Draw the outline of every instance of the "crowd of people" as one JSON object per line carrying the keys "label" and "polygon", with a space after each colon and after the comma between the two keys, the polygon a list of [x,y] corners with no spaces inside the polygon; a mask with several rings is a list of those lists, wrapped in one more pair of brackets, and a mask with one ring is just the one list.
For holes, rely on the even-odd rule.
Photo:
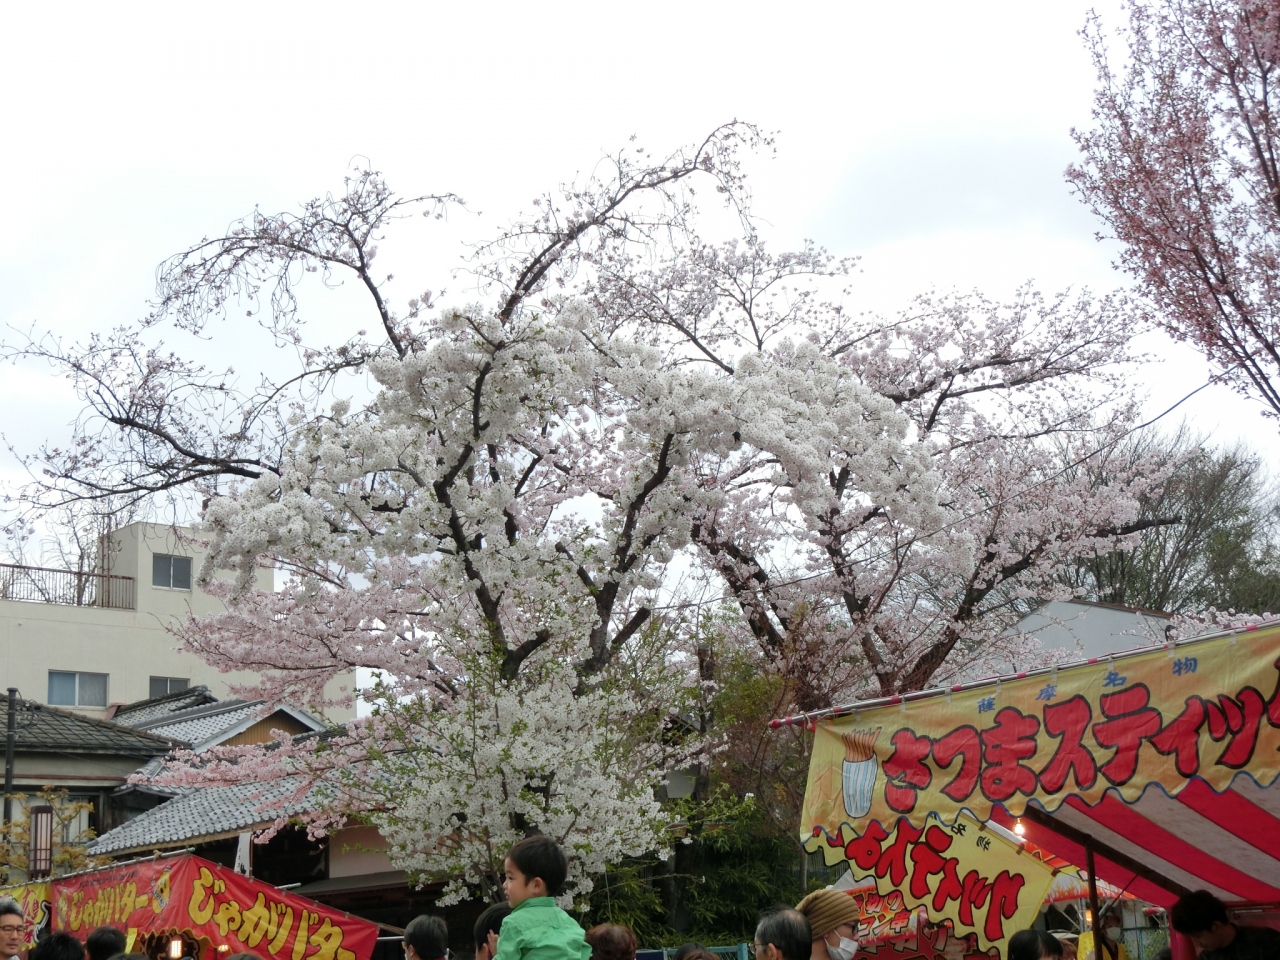
{"label": "crowd of people", "polygon": [[[507,901],[489,906],[476,920],[473,930],[475,960],[636,960],[637,940],[630,928],[608,922],[585,930],[555,902],[567,878],[568,861],[564,850],[549,837],[537,835],[513,845],[504,860],[503,887]],[[755,960],[854,960],[860,946],[855,937],[861,914],[855,901],[841,890],[827,889],[811,892],[795,908],[775,907],[760,915],[750,950]],[[1196,944],[1199,960],[1272,960],[1280,957],[1280,930],[1232,923],[1223,902],[1203,889],[1180,898],[1170,911],[1170,926]],[[1113,912],[1103,918],[1101,952],[1090,934],[1075,944],[1034,928],[1017,932],[1009,939],[1006,960],[1126,960],[1119,916]],[[103,926],[91,932],[83,944],[70,933],[58,932],[45,937],[30,950],[27,960],[151,960],[144,954],[126,952],[126,936],[115,927]],[[442,917],[422,915],[406,926],[402,940],[405,960],[449,960],[448,930]],[[26,928],[21,906],[10,898],[0,898],[0,959],[17,960]],[[700,944],[689,943],[676,950],[673,960],[717,960],[716,955]],[[225,960],[262,960],[254,953],[237,953]],[[1169,960],[1169,948],[1156,960]]]}
{"label": "crowd of people", "polygon": [[[828,889],[809,894],[795,909],[779,908],[768,911],[759,920],[751,950],[756,960],[853,960],[859,945],[854,938],[860,916],[853,900],[844,893]],[[1275,960],[1280,957],[1280,931],[1269,927],[1245,925],[1231,921],[1224,903],[1208,891],[1200,890],[1183,896],[1173,905],[1169,915],[1171,928],[1194,942],[1198,960]],[[1126,960],[1118,913],[1102,917],[1102,948],[1098,948],[1091,937],[1080,936],[1078,944],[1037,929],[1020,930],[1009,939],[1005,960]],[[1154,960],[1170,960],[1171,950],[1165,946]]]}

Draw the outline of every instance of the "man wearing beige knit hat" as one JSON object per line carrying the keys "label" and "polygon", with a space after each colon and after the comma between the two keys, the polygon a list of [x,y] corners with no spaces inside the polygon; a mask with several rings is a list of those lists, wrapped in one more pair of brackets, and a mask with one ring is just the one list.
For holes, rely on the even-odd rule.
{"label": "man wearing beige knit hat", "polygon": [[858,942],[852,938],[860,919],[860,910],[854,899],[845,892],[829,888],[810,893],[797,906],[798,911],[808,919],[813,939],[812,944],[811,960],[852,960],[858,949]]}

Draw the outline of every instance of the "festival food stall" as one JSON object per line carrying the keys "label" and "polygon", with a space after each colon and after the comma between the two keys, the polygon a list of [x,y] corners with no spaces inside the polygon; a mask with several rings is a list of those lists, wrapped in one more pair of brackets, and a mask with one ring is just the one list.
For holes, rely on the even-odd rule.
{"label": "festival food stall", "polygon": [[[808,849],[822,851],[829,865],[847,861],[855,878],[873,877],[881,897],[895,890],[942,929],[946,956],[1003,956],[1006,938],[1034,917],[1054,878],[1051,866],[1019,852],[1021,838],[1081,868],[1091,884],[1092,916],[1098,918],[1098,879],[1164,908],[1190,889],[1208,889],[1252,922],[1266,921],[1280,897],[1280,622],[995,679],[860,703],[773,722],[806,725],[815,737],[800,830]],[[1175,942],[1175,958],[1191,947]]]}
{"label": "festival food stall", "polygon": [[140,860],[3,890],[22,902],[28,923],[28,947],[45,929],[68,932],[83,940],[92,929],[108,923],[126,932],[127,951],[143,953],[156,960],[167,957],[211,960],[248,950],[270,960],[368,960],[377,942],[377,925],[253,879],[191,854],[171,857]]}

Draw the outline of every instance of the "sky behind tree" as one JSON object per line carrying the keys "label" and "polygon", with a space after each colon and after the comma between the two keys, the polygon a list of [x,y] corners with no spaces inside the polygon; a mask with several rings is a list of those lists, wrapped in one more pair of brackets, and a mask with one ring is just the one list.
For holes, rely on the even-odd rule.
{"label": "sky behind tree", "polygon": [[[129,322],[145,312],[158,262],[259,206],[273,213],[340,186],[352,162],[368,162],[401,194],[455,192],[469,204],[443,224],[409,223],[384,246],[389,270],[403,279],[402,300],[426,287],[447,289],[444,303],[466,299],[466,278],[451,277],[467,242],[491,237],[540,193],[590,170],[633,135],[659,157],[736,117],[776,133],[776,152],[746,160],[763,229],[776,249],[810,238],[837,254],[863,257],[847,307],[890,314],[930,288],[976,289],[1005,300],[1026,280],[1049,292],[1075,285],[1108,290],[1125,282],[1110,266],[1116,250],[1093,239],[1099,227],[1063,182],[1062,170],[1076,157],[1070,127],[1089,125],[1094,76],[1078,33],[1090,4],[1082,2],[883,5],[862,1],[824,4],[655,3],[619,8],[583,3],[438,5],[338,4],[90,7],[11,6],[0,17],[8,228],[0,233],[0,321],[23,330],[34,324],[73,337]],[[22,450],[61,435],[78,406],[59,378],[33,367],[0,377],[6,437]],[[1253,405],[1212,387],[1178,409],[1224,444],[1241,437],[1266,455],[1275,430]],[[1210,370],[1195,354],[1153,334],[1143,344],[1164,361],[1142,373],[1153,415],[1205,381]],[[1118,3],[1094,4],[1108,24],[1120,26]],[[339,314],[348,302],[340,295],[316,309]],[[13,460],[4,460],[0,477],[16,479]]]}

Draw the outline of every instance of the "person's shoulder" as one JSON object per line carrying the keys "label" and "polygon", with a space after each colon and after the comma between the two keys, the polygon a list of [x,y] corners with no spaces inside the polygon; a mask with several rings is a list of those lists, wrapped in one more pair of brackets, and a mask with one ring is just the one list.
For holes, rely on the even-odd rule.
{"label": "person's shoulder", "polygon": [[526,929],[533,923],[537,923],[534,912],[523,908],[525,904],[521,904],[503,919],[500,930],[500,935],[520,929]]}
{"label": "person's shoulder", "polygon": [[541,905],[539,913],[539,922],[545,925],[552,926],[558,929],[581,933],[585,936],[585,932],[576,919],[567,911],[561,907],[552,899],[548,898],[547,902]]}
{"label": "person's shoulder", "polygon": [[576,923],[570,914],[557,904],[555,898],[548,896],[535,898],[523,902],[510,916],[537,916],[544,922],[550,917],[565,917]]}
{"label": "person's shoulder", "polygon": [[557,939],[575,945],[580,941],[585,944],[585,931],[572,914],[562,908],[552,899],[548,898],[536,915],[538,924],[545,930],[555,930]]}
{"label": "person's shoulder", "polygon": [[579,926],[578,921],[574,919],[572,915],[558,904],[552,898],[548,906],[558,917],[562,917]]}
{"label": "person's shoulder", "polygon": [[1236,925],[1236,935],[1231,945],[1218,950],[1206,950],[1200,954],[1198,960],[1225,960],[1229,958],[1243,960],[1251,960],[1255,957],[1273,957],[1280,953],[1280,932],[1269,927],[1246,925]]}
{"label": "person's shoulder", "polygon": [[558,924],[562,916],[575,923],[569,915],[556,904],[553,898],[532,898],[521,903],[503,920],[502,931],[508,930],[508,926],[519,929],[528,929],[542,927],[548,924]]}
{"label": "person's shoulder", "polygon": [[1270,946],[1280,946],[1280,930],[1265,926],[1241,925],[1237,927],[1237,937],[1242,937],[1244,942],[1262,944]]}

